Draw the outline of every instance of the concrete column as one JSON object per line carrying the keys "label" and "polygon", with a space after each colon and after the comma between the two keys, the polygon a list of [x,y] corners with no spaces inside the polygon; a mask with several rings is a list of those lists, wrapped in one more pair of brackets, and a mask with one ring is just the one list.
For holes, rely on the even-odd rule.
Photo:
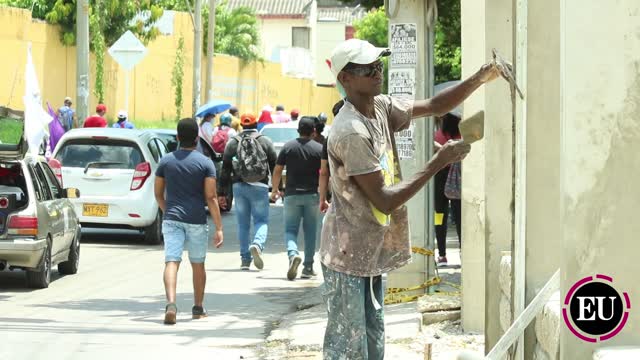
{"label": "concrete column", "polygon": [[[491,350],[502,334],[499,319],[500,290],[499,283],[500,260],[502,251],[511,251],[512,225],[512,210],[513,204],[512,191],[512,111],[510,89],[504,81],[495,81],[485,87],[485,197],[485,288],[485,351]],[[512,15],[512,0],[485,0],[485,59],[491,58],[491,49],[495,48],[507,59],[511,59],[513,34]]]}
{"label": "concrete column", "polygon": [[[472,150],[463,163],[462,172],[462,265],[462,323],[464,330],[480,332],[484,331],[485,313],[484,295],[485,291],[485,141],[480,141],[473,144]],[[467,78],[477,71],[486,62],[485,27],[485,18],[484,14],[485,0],[462,0],[461,7],[462,37],[462,79]],[[470,116],[481,110],[484,110],[485,88],[481,86],[464,104],[464,116]]]}
{"label": "concrete column", "polygon": [[[400,1],[391,1],[388,10],[392,15],[397,11],[395,17],[390,17],[390,23],[416,23],[417,29],[418,58],[415,73],[415,99],[424,99],[430,95],[433,84],[432,65],[426,44],[428,34],[425,30],[427,0],[402,0]],[[412,245],[427,248],[433,249],[432,222],[428,210],[429,198],[427,194],[431,193],[432,182],[408,202],[410,228]],[[417,169],[422,169],[430,157],[432,149],[433,126],[426,118],[415,119],[415,133],[414,140],[416,149],[413,159],[404,160],[400,161],[403,176],[405,179],[413,175]],[[420,255],[415,255],[411,264],[393,272],[388,275],[388,287],[409,287],[421,284],[432,276],[434,272],[433,259]]]}
{"label": "concrete column", "polygon": [[[531,301],[551,276],[561,265],[562,255],[559,249],[562,232],[560,217],[560,187],[559,183],[560,157],[560,32],[559,4],[557,0],[536,0],[528,2],[528,32],[527,87],[523,88],[527,102],[527,125],[526,228],[526,305]],[[524,354],[526,359],[532,359],[535,341],[534,325],[526,330]]]}
{"label": "concrete column", "polygon": [[640,312],[636,306],[640,298],[640,287],[638,283],[640,243],[638,237],[640,226],[638,219],[640,164],[640,27],[640,3],[636,0],[624,0],[604,2],[595,0],[561,0],[561,91],[562,103],[561,164],[560,168],[562,200],[563,250],[561,293],[563,297],[574,283],[584,277],[602,273],[613,278],[613,286],[620,292],[628,292],[632,306],[629,319],[622,331],[604,344],[594,344],[578,339],[563,324],[561,338],[561,359],[587,359],[592,357],[593,350],[602,346],[636,345],[640,343]]}

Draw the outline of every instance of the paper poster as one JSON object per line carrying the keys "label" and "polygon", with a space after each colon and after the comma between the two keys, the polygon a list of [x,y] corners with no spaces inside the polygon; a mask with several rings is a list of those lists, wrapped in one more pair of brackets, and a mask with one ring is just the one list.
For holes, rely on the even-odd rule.
{"label": "paper poster", "polygon": [[391,37],[390,41],[391,59],[391,66],[394,67],[396,66],[417,67],[417,53],[418,49],[417,38],[417,28],[415,23],[407,23],[403,24],[391,24],[390,29]]}
{"label": "paper poster", "polygon": [[400,132],[396,133],[395,137],[396,141],[396,145],[398,153],[398,158],[401,160],[409,159],[413,159],[415,151],[415,143],[413,139],[415,130],[415,125],[412,123],[409,128]]}
{"label": "paper poster", "polygon": [[415,88],[416,84],[415,73],[415,69],[411,68],[407,68],[405,69],[402,68],[398,69],[389,69],[388,90],[389,95],[400,98],[415,100]]}

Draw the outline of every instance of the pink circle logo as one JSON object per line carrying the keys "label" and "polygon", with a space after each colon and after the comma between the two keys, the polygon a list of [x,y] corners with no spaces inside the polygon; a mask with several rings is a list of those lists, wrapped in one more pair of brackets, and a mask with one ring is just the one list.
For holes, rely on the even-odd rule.
{"label": "pink circle logo", "polygon": [[631,306],[629,297],[627,292],[619,293],[613,286],[613,279],[607,275],[598,274],[594,276],[585,277],[574,284],[566,295],[562,308],[564,322],[574,335],[587,342],[595,343],[610,339],[619,333],[624,327],[628,319]]}

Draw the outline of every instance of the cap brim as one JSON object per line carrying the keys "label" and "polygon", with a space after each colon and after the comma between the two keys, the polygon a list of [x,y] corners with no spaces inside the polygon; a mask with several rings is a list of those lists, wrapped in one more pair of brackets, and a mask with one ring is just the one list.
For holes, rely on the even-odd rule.
{"label": "cap brim", "polygon": [[362,65],[370,64],[383,57],[388,57],[391,53],[390,48],[384,48],[374,47],[367,51],[361,52],[358,56],[349,62]]}

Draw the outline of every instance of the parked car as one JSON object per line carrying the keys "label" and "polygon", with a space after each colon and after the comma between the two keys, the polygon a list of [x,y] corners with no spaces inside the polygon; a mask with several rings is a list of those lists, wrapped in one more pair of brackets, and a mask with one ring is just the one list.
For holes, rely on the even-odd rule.
{"label": "parked car", "polygon": [[21,141],[19,145],[7,144],[0,145],[0,271],[7,268],[26,270],[27,286],[34,288],[46,288],[50,284],[52,267],[57,265],[60,274],[74,274],[78,272],[80,251],[81,227],[73,205],[69,199],[78,198],[78,190],[74,188],[62,188],[55,174],[60,172],[59,164],[53,160],[54,170],[42,156],[26,155],[26,145]]}
{"label": "parked car", "polygon": [[154,192],[155,172],[161,159],[167,152],[165,145],[155,133],[148,131],[99,128],[85,128],[70,130],[62,137],[51,156],[61,163],[61,184],[79,189],[82,194],[82,199],[71,199],[82,225],[88,227],[137,229],[144,232],[145,241],[151,244],[160,244],[163,240],[161,228],[162,214],[155,199]]}
{"label": "parked car", "polygon": [[177,138],[177,131],[174,129],[147,129],[147,131],[151,131],[157,135],[165,145],[168,151],[169,152],[173,152],[179,148],[179,144]]}
{"label": "parked car", "polygon": [[[220,175],[222,164],[222,154],[216,153],[208,142],[202,138],[200,138],[197,146],[197,150],[213,161],[216,169],[216,174]],[[177,139],[177,131],[168,129],[149,129],[149,131],[156,133],[165,143],[170,152],[179,148],[179,143]],[[232,187],[229,185],[226,192],[226,207],[220,207],[220,210],[225,212],[231,210],[233,201]],[[218,192],[221,191],[219,180],[218,183]],[[173,150],[168,146],[172,146]]]}

